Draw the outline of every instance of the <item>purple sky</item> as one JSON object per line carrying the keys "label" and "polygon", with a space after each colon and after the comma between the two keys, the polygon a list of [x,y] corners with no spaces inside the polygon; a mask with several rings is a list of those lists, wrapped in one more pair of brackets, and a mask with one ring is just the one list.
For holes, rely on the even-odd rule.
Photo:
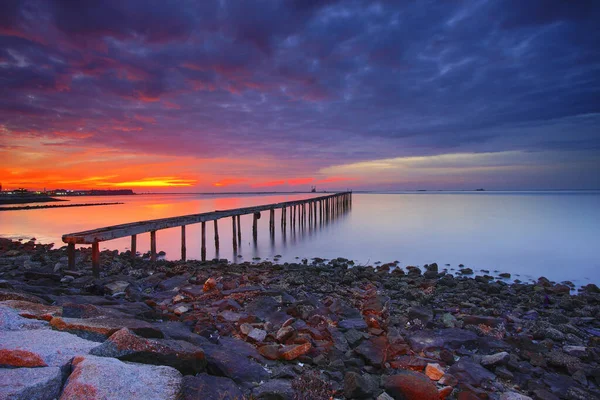
{"label": "purple sky", "polygon": [[220,190],[307,189],[314,184],[320,189],[471,189],[481,187],[492,189],[600,188],[600,2],[591,0],[463,1],[217,1],[93,0],[1,0],[0,5],[0,179],[5,187],[147,187],[152,190]]}

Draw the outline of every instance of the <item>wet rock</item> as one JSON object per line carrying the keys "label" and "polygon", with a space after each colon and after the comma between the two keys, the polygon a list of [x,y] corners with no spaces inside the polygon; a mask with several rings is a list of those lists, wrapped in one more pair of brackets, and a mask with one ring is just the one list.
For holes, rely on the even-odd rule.
{"label": "wet rock", "polygon": [[387,393],[397,400],[438,400],[439,396],[437,388],[430,380],[427,376],[414,372],[407,371],[388,377],[384,380],[383,385]]}
{"label": "wet rock", "polygon": [[509,353],[505,352],[501,352],[495,354],[483,356],[481,360],[481,365],[485,366],[486,367],[492,367],[501,364],[506,364],[508,361],[510,357]]}
{"label": "wet rock", "polygon": [[338,323],[338,328],[343,331],[346,331],[351,329],[360,330],[364,330],[368,328],[367,324],[366,323],[363,318],[353,318],[351,319],[347,319],[343,320]]}
{"label": "wet rock", "polygon": [[233,380],[224,377],[214,376],[203,373],[195,376],[184,376],[182,381],[181,400],[198,400],[209,399],[232,400],[238,400],[243,398],[243,393]]}
{"label": "wet rock", "polygon": [[260,382],[268,379],[269,375],[267,371],[258,363],[225,347],[217,346],[205,346],[204,349],[207,362],[207,369],[209,373],[216,375],[228,377],[233,380],[239,385],[246,387],[251,387]]}
{"label": "wet rock", "polygon": [[370,399],[374,397],[379,388],[379,383],[377,378],[368,374],[362,375],[355,372],[347,372],[344,377],[344,394],[347,399]]}
{"label": "wet rock", "polygon": [[305,343],[298,345],[292,345],[282,346],[279,351],[280,353],[280,357],[285,360],[289,361],[297,358],[307,353],[311,348],[311,343]]}
{"label": "wet rock", "polygon": [[495,375],[480,365],[466,358],[463,358],[453,365],[448,371],[448,372],[456,377],[459,381],[467,383],[474,386],[480,386],[484,382],[495,380]]}
{"label": "wet rock", "polygon": [[102,342],[103,341],[122,328],[127,328],[138,335],[151,338],[162,338],[163,334],[158,328],[147,322],[135,319],[101,318],[103,317],[83,319],[73,318],[55,317],[50,321],[50,325],[56,330],[69,332],[86,339]]}
{"label": "wet rock", "polygon": [[204,371],[206,364],[204,353],[202,349],[187,342],[179,340],[157,339],[147,339],[136,335],[125,327],[112,335],[103,343],[90,351],[92,355],[117,358],[124,361],[130,361],[148,364],[159,365],[165,365],[173,367],[185,374],[192,374]]}
{"label": "wet rock", "polygon": [[154,366],[130,363],[126,363],[116,359],[92,356],[77,356],[73,360],[73,371],[66,383],[60,400],[77,400],[85,398],[132,400],[137,399],[177,399],[181,386],[182,376],[177,370],[166,366]]}
{"label": "wet rock", "polygon": [[434,381],[438,381],[443,377],[445,373],[444,371],[439,364],[435,363],[428,363],[425,369],[425,373],[430,379]]}
{"label": "wet rock", "polygon": [[82,339],[72,334],[43,329],[38,330],[18,331],[0,331],[0,365],[12,367],[48,366],[53,367],[65,367],[69,365],[70,361],[75,355],[88,354],[91,349],[97,346],[98,343]]}
{"label": "wet rock", "polygon": [[253,398],[257,399],[274,400],[294,400],[294,390],[291,381],[283,379],[273,379],[268,381],[253,389],[252,394]]}
{"label": "wet rock", "polygon": [[0,369],[0,399],[23,400],[53,400],[59,397],[62,384],[62,376],[61,369],[57,367],[47,367],[45,368],[32,368]]}
{"label": "wet rock", "polygon": [[130,283],[125,281],[117,281],[106,284],[104,287],[107,294],[112,295],[119,293],[124,293],[126,289],[130,286]]}
{"label": "wet rock", "polygon": [[452,348],[457,348],[464,345],[475,344],[478,338],[476,334],[468,330],[452,328],[436,330],[422,330],[414,333],[408,337],[408,342],[413,350],[418,351],[447,347]]}

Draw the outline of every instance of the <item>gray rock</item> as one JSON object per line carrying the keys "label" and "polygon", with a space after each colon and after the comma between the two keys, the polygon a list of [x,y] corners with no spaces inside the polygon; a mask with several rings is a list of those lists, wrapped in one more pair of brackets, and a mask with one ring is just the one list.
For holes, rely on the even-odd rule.
{"label": "gray rock", "polygon": [[344,335],[349,345],[353,348],[360,344],[361,341],[365,339],[365,336],[369,337],[364,332],[360,332],[355,329],[350,329],[344,333]]}
{"label": "gray rock", "polygon": [[0,305],[0,336],[2,331],[17,331],[21,330],[44,329],[49,329],[48,323],[44,321],[34,320],[25,318],[19,315],[17,311],[10,307]]}
{"label": "gray rock", "polygon": [[116,282],[112,282],[105,285],[105,291],[109,294],[113,295],[113,294],[125,292],[125,291],[130,285],[130,283],[125,281],[114,281]]}
{"label": "gray rock", "polygon": [[495,366],[501,364],[506,364],[510,358],[510,357],[509,353],[505,352],[501,352],[495,354],[483,356],[481,360],[481,365],[485,366],[486,367],[490,367]]}
{"label": "gray rock", "polygon": [[378,378],[367,374],[361,375],[355,372],[347,372],[344,378],[344,394],[346,398],[353,399],[368,399],[373,398],[379,388]]}
{"label": "gray rock", "polygon": [[459,381],[467,383],[474,386],[480,386],[483,382],[492,381],[495,379],[495,375],[480,365],[467,358],[463,358],[453,365],[447,372],[456,377]]}
{"label": "gray rock", "polygon": [[267,333],[265,330],[254,328],[248,334],[248,338],[249,338],[256,342],[263,342],[267,335]]}
{"label": "gray rock", "polygon": [[196,376],[183,376],[181,400],[199,400],[210,399],[233,400],[238,400],[244,398],[241,390],[231,379],[223,377],[214,376],[203,373]]}
{"label": "gray rock", "polygon": [[252,393],[253,397],[257,399],[274,400],[294,400],[294,389],[292,388],[291,381],[283,379],[272,379],[257,387],[253,389]]}
{"label": "gray rock", "polygon": [[419,319],[426,326],[433,318],[433,312],[430,307],[420,306],[417,306],[409,308],[408,313],[408,317],[410,320]]}
{"label": "gray rock", "polygon": [[343,331],[353,329],[360,330],[364,330],[368,327],[366,323],[363,318],[350,318],[352,319],[347,319],[343,320],[338,323],[338,327]]}
{"label": "gray rock", "polygon": [[448,347],[453,348],[457,348],[463,345],[473,344],[477,342],[478,336],[473,332],[467,330],[452,328],[435,330],[425,330],[417,331],[408,338],[408,341],[412,349],[418,352],[423,350]]}
{"label": "gray rock", "polygon": [[209,373],[216,375],[224,376],[230,378],[240,385],[246,387],[251,387],[269,378],[267,371],[258,363],[236,352],[231,351],[229,348],[217,346],[205,346],[204,349],[207,361],[207,369]]}
{"label": "gray rock", "polygon": [[177,399],[181,388],[182,377],[180,373],[173,368],[165,366],[154,366],[123,362],[115,359],[87,355],[73,358],[73,371],[66,383],[60,400],[79,400],[93,394],[94,398],[128,400],[140,399],[173,400]]}
{"label": "gray rock", "polygon": [[532,400],[532,398],[528,396],[526,396],[516,392],[505,392],[500,395],[500,400]]}
{"label": "gray rock", "polygon": [[583,346],[572,346],[568,345],[563,347],[563,351],[568,355],[580,358],[585,357],[587,354],[587,348]]}
{"label": "gray rock", "polygon": [[24,368],[8,369],[4,368],[0,369],[0,399],[23,400],[50,400],[57,399],[60,395],[60,391],[62,384],[62,376],[61,369],[57,367],[44,367],[42,368]]}

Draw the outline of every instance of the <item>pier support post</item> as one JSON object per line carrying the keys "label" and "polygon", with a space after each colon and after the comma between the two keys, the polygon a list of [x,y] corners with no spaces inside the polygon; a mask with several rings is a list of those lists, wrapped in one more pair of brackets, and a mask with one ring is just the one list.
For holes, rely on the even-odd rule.
{"label": "pier support post", "polygon": [[152,262],[156,261],[156,231],[154,230],[150,232],[150,244],[151,250],[150,248],[151,253],[150,255],[150,259]]}
{"label": "pier support post", "polygon": [[130,248],[131,256],[131,260],[134,261],[136,257],[137,253],[137,234],[136,236],[135,234],[131,236],[131,244]]}
{"label": "pier support post", "polygon": [[237,231],[238,237],[238,243],[242,244],[241,243],[241,235],[242,237],[241,228],[241,217],[239,214],[237,217],[237,227],[238,233]]}
{"label": "pier support post", "polygon": [[253,237],[254,241],[258,240],[257,239],[257,223],[258,219],[260,216],[260,212],[255,212],[253,215]]}
{"label": "pier support post", "polygon": [[73,243],[68,243],[68,267],[71,271],[72,270],[75,268],[75,244]]}
{"label": "pier support post", "polygon": [[99,246],[99,242],[93,242],[92,245],[92,269],[93,275],[95,278],[99,278],[100,274],[100,257]]}
{"label": "pier support post", "polygon": [[206,223],[204,220],[201,224],[201,259],[202,261],[206,261]]}
{"label": "pier support post", "polygon": [[182,261],[186,261],[186,230],[185,225],[182,225],[181,228],[181,259]]}
{"label": "pier support post", "polygon": [[218,253],[219,250],[219,239],[218,226],[217,219],[215,219],[214,222],[214,234],[215,248]]}
{"label": "pier support post", "polygon": [[233,237],[233,245],[234,251],[237,251],[237,233],[236,216],[232,216]]}
{"label": "pier support post", "polygon": [[270,216],[269,227],[271,232],[273,233],[275,229],[275,211],[274,209],[270,209]]}

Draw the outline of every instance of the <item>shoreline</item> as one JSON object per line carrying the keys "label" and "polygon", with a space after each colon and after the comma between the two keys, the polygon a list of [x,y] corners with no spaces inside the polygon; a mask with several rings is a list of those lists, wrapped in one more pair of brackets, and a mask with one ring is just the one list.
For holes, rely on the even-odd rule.
{"label": "shoreline", "polygon": [[[87,203],[75,204],[53,205],[27,206],[7,207],[0,207],[0,211],[6,211],[27,210],[31,210],[51,208],[79,207],[96,206],[114,205],[125,204],[121,202],[111,202],[109,203]],[[67,201],[65,200],[59,200],[62,201]]]}
{"label": "shoreline", "polygon": [[[90,248],[76,249],[76,269],[67,270],[65,248],[55,249],[48,245],[0,239],[0,318],[3,311],[29,317],[30,323],[44,324],[46,335],[68,334],[94,348],[82,351],[81,361],[66,360],[60,367],[85,373],[85,365],[102,365],[106,374],[114,373],[114,380],[126,380],[115,366],[119,359],[134,363],[127,368],[147,368],[149,363],[168,366],[176,377],[178,393],[186,399],[223,395],[225,399],[251,395],[256,398],[313,399],[343,398],[392,399],[413,394],[413,398],[568,399],[600,397],[600,289],[592,283],[573,296],[569,287],[541,278],[535,283],[508,283],[483,276],[450,276],[433,265],[392,269],[392,263],[376,267],[352,266],[345,258],[307,263],[246,262],[232,265],[225,260],[150,263],[138,257],[132,266],[129,252],[101,251],[101,279],[91,277]],[[78,377],[68,372],[63,378],[62,392],[73,389]],[[35,332],[20,326],[17,331],[34,353],[36,342],[25,340]],[[23,369],[0,369],[0,374]]]}

